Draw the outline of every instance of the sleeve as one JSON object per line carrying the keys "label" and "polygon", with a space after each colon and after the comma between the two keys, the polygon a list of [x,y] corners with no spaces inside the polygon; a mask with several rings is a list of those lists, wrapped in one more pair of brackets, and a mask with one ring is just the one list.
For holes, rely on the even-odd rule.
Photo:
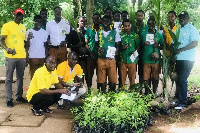
{"label": "sleeve", "polygon": [[46,42],[48,38],[48,35],[46,31],[44,29],[44,35],[45,33],[43,42]]}
{"label": "sleeve", "polygon": [[121,40],[121,38],[119,32],[116,32],[115,41],[116,42],[120,42]]}
{"label": "sleeve", "polygon": [[97,32],[96,31],[95,37],[95,41],[99,41]]}
{"label": "sleeve", "polygon": [[8,28],[7,24],[4,24],[1,30],[1,35],[8,35],[8,31],[9,33]]}
{"label": "sleeve", "polygon": [[48,35],[50,35],[50,24],[49,23],[51,22],[47,22],[46,27],[47,36]]}
{"label": "sleeve", "polygon": [[162,34],[158,34],[160,35],[160,40],[159,41],[160,45],[163,45],[164,43],[164,38]]}
{"label": "sleeve", "polygon": [[77,65],[76,70],[76,74],[79,78],[80,77],[83,75],[83,71],[80,65]]}
{"label": "sleeve", "polygon": [[64,69],[63,63],[62,63],[58,65],[57,69],[57,73],[58,77],[63,78],[64,76],[64,72],[65,74]]}
{"label": "sleeve", "polygon": [[71,33],[70,32],[70,26],[67,22],[66,29],[67,34]]}
{"label": "sleeve", "polygon": [[28,35],[30,31],[29,28],[26,32],[25,41],[27,41]]}
{"label": "sleeve", "polygon": [[85,39],[88,39],[89,37],[89,29],[87,29],[85,35]]}
{"label": "sleeve", "polygon": [[193,30],[189,33],[192,33],[190,34],[191,42],[194,41],[199,41],[199,33],[195,27],[190,28]]}

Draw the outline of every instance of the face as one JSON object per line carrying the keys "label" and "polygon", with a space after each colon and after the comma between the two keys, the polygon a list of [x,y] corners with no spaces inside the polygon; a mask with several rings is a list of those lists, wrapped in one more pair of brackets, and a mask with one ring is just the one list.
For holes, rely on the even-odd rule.
{"label": "face", "polygon": [[48,71],[54,71],[56,66],[56,61],[55,57],[51,57],[53,56],[49,57],[46,59],[46,67]]}
{"label": "face", "polygon": [[185,26],[189,21],[189,17],[187,16],[182,15],[180,16],[179,17],[179,22],[181,26]]}
{"label": "face", "polygon": [[150,19],[147,23],[147,24],[149,28],[150,29],[154,30],[155,28],[155,21],[151,20]]}
{"label": "face", "polygon": [[40,29],[42,25],[43,21],[43,19],[35,19],[34,24],[34,28],[36,29]]}
{"label": "face", "polygon": [[103,18],[102,21],[103,26],[105,27],[109,27],[110,25],[110,19],[106,18]]}
{"label": "face", "polygon": [[41,13],[40,14],[43,19],[46,20],[48,19],[48,12],[46,11],[41,11]]}
{"label": "face", "polygon": [[137,22],[143,22],[143,21],[145,17],[143,13],[142,12],[138,12],[136,15],[136,18]]}
{"label": "face", "polygon": [[19,24],[23,19],[24,15],[22,13],[18,13],[14,15],[14,18],[15,22]]}
{"label": "face", "polygon": [[100,23],[100,19],[99,15],[94,15],[93,17],[93,21],[94,25],[98,25]]}
{"label": "face", "polygon": [[71,54],[68,59],[68,63],[71,68],[75,68],[73,67],[77,64],[78,60],[78,57],[76,55],[72,54]]}
{"label": "face", "polygon": [[81,26],[81,28],[85,26],[86,20],[85,22],[85,18],[79,18],[78,22],[79,26],[80,28]]}
{"label": "face", "polygon": [[124,22],[124,29],[126,33],[127,31],[127,33],[131,31],[131,23],[129,22]]}
{"label": "face", "polygon": [[176,18],[176,16],[172,13],[168,13],[167,17],[169,22],[172,23],[174,23]]}
{"label": "face", "polygon": [[120,20],[121,14],[119,13],[115,13],[114,16],[114,20],[115,22],[119,22]]}
{"label": "face", "polygon": [[128,19],[128,15],[125,13],[124,13],[121,15],[123,20]]}
{"label": "face", "polygon": [[56,8],[54,11],[55,18],[61,18],[62,10],[60,8]]}
{"label": "face", "polygon": [[110,15],[108,16],[112,17],[112,11],[110,10],[106,10],[105,15]]}

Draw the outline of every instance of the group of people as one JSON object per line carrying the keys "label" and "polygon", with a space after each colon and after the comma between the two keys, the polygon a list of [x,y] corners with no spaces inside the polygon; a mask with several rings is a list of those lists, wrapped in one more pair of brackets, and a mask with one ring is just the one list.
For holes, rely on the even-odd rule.
{"label": "group of people", "polygon": [[[181,109],[187,105],[187,79],[194,64],[195,52],[195,48],[198,44],[199,34],[196,28],[189,23],[189,15],[186,11],[182,11],[178,16],[180,25],[176,23],[176,12],[172,11],[168,12],[167,16],[169,23],[164,26],[164,33],[159,32],[159,27],[156,27],[154,16],[150,16],[146,24],[144,23],[145,13],[143,10],[138,10],[135,15],[137,25],[133,26],[128,18],[128,12],[125,11],[121,12],[118,11],[112,12],[112,9],[107,9],[103,17],[96,12],[93,16],[93,25],[88,28],[85,27],[86,23],[86,18],[82,16],[78,18],[78,29],[73,29],[68,22],[62,19],[62,9],[59,7],[54,7],[54,19],[48,22],[48,12],[45,8],[40,11],[40,15],[35,15],[33,20],[34,22],[34,27],[27,30],[21,23],[25,12],[21,9],[14,10],[14,20],[3,25],[1,32],[1,46],[5,49],[6,65],[6,78],[5,85],[7,97],[6,103],[8,107],[13,107],[12,89],[13,73],[16,67],[17,83],[17,87],[16,100],[23,102],[30,102],[33,106],[32,110],[35,115],[42,115],[41,110],[48,113],[53,113],[48,107],[55,103],[59,103],[58,107],[63,109],[62,102],[58,102],[60,99],[61,94],[66,94],[70,96],[71,88],[75,87],[79,95],[84,94],[86,90],[83,86],[84,77],[86,82],[89,92],[92,86],[92,80],[95,68],[97,73],[97,88],[101,91],[105,93],[107,89],[107,80],[109,87],[109,91],[115,91],[117,81],[120,88],[125,86],[127,74],[132,87],[135,83],[136,71],[138,71],[139,79],[140,83],[147,82],[152,89],[156,94],[159,81],[159,76],[161,69],[159,60],[161,55],[160,52],[165,44],[169,47],[173,47],[173,41],[168,30],[171,29],[175,34],[178,29],[180,30],[179,40],[180,44],[178,48],[175,52],[177,56],[176,65],[176,71],[179,75],[176,83],[178,92],[176,96],[179,100],[179,104],[177,109]],[[27,100],[22,97],[23,91],[23,79],[24,71],[28,61],[30,68],[31,81],[27,95]],[[145,95],[150,93],[149,89],[145,88]],[[67,48],[72,50],[68,53]],[[54,84],[55,88],[50,87]],[[168,54],[174,54],[169,51]]]}

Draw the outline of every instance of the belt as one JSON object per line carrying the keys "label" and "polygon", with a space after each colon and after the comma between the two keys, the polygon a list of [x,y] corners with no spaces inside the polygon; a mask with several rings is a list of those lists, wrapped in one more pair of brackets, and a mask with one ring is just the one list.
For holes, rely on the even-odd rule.
{"label": "belt", "polygon": [[59,48],[67,46],[65,44],[61,44],[56,46],[53,45],[49,45],[49,48]]}

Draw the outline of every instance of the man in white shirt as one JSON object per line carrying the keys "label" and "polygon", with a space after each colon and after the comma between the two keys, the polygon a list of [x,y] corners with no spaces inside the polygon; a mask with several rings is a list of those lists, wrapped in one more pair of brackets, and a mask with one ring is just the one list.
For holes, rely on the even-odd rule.
{"label": "man in white shirt", "polygon": [[46,56],[45,52],[45,48],[44,43],[47,42],[47,36],[48,38],[47,32],[43,29],[41,27],[43,22],[43,18],[39,15],[35,15],[34,18],[34,28],[32,29],[27,30],[26,34],[26,38],[25,40],[28,47],[29,47],[28,50],[30,68],[31,80],[36,70],[40,67],[42,67],[45,61],[45,56]]}
{"label": "man in white shirt", "polygon": [[70,26],[65,20],[61,19],[62,11],[61,7],[55,7],[54,10],[55,19],[48,22],[47,21],[46,30],[48,35],[49,51],[48,50],[49,55],[56,57],[56,59],[57,65],[62,62],[66,60],[67,51],[66,48],[66,35],[70,33]]}

